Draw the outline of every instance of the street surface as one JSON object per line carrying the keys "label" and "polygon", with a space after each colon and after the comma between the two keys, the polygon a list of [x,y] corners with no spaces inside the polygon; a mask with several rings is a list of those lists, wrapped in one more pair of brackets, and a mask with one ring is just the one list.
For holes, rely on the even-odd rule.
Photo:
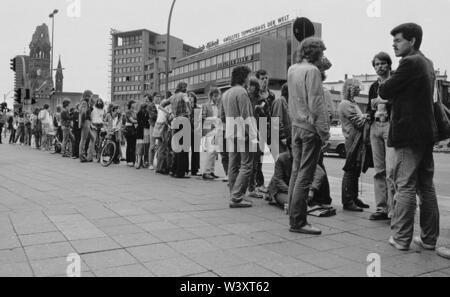
{"label": "street surface", "polygon": [[[151,171],[131,169],[123,165],[104,168],[97,164],[86,164],[24,147],[1,144],[0,150],[0,276],[67,276],[68,255],[74,253],[81,257],[81,275],[85,277],[96,276],[193,276],[249,277],[292,276],[367,276],[369,254],[380,255],[382,276],[450,276],[450,262],[438,257],[432,252],[424,252],[413,246],[410,252],[399,252],[388,245],[389,227],[387,223],[368,221],[369,212],[358,214],[343,212],[339,204],[343,159],[326,158],[335,205],[339,209],[336,217],[323,219],[310,218],[311,222],[323,229],[323,236],[313,237],[288,233],[288,217],[280,210],[256,199],[253,209],[229,210],[226,184],[222,182],[203,182],[199,177],[181,181],[158,175]],[[450,155],[436,155],[436,182],[439,190],[441,209],[441,245],[450,244],[450,210],[449,197]],[[364,177],[362,199],[373,206],[372,172]],[[268,180],[274,164],[264,164],[264,171]]]}

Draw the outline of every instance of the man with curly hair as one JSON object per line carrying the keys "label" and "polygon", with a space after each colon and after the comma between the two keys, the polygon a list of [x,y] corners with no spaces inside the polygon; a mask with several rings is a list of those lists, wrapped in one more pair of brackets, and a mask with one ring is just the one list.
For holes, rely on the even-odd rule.
{"label": "man with curly hair", "polygon": [[289,191],[290,232],[314,235],[319,235],[323,232],[308,223],[307,218],[307,202],[309,192],[319,160],[322,145],[330,138],[330,121],[325,101],[321,73],[318,67],[322,61],[326,47],[322,40],[316,37],[311,37],[304,40],[300,45],[299,54],[300,62],[291,66],[288,72],[289,108],[293,129],[292,141],[293,161],[293,167]]}

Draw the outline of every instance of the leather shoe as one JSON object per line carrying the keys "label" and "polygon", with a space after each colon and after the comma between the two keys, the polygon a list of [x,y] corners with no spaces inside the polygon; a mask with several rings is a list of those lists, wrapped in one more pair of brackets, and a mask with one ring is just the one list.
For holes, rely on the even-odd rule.
{"label": "leather shoe", "polygon": [[388,216],[388,214],[380,212],[379,212],[372,214],[369,219],[369,220],[374,221],[386,221],[390,220]]}
{"label": "leather shoe", "polygon": [[229,206],[233,209],[238,208],[250,208],[252,207],[252,203],[246,200],[242,200],[242,201],[238,203],[236,202],[231,202]]}
{"label": "leather shoe", "polygon": [[292,233],[296,233],[310,235],[321,235],[322,233],[322,231],[321,230],[316,228],[311,225],[308,224],[301,228],[290,228],[290,232]]}
{"label": "leather shoe", "polygon": [[359,207],[354,204],[352,205],[345,206],[342,208],[346,211],[355,212],[363,212],[363,209]]}
{"label": "leather shoe", "polygon": [[366,204],[362,201],[360,199],[356,199],[358,200],[355,200],[355,205],[363,209],[369,209],[370,207],[370,206]]}
{"label": "leather shoe", "polygon": [[402,251],[409,251],[409,247],[406,247],[401,245],[397,243],[393,237],[390,237],[389,241],[390,245],[397,249],[397,250]]}

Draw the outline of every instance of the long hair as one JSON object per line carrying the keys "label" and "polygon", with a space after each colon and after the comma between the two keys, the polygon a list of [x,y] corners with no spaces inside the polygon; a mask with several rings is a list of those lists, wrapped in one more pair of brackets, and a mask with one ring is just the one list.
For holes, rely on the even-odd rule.
{"label": "long hair", "polygon": [[258,79],[255,77],[251,77],[249,81],[249,90],[252,87],[254,87],[254,91],[253,91],[252,95],[256,95],[255,96],[259,95],[259,94],[261,90],[261,86]]}
{"label": "long hair", "polygon": [[305,60],[309,61],[308,62],[313,64],[317,62],[321,57],[323,53],[326,49],[324,42],[319,38],[317,37],[309,37],[302,41],[299,48],[299,59],[300,61]]}
{"label": "long hair", "polygon": [[353,87],[361,87],[361,83],[359,80],[355,79],[348,79],[344,84],[342,94],[342,99],[351,101],[352,97],[351,91]]}

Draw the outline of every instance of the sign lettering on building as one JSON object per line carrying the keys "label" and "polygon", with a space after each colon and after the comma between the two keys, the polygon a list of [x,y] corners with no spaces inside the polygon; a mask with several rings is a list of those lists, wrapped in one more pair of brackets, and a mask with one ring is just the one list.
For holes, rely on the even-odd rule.
{"label": "sign lettering on building", "polygon": [[[275,20],[270,21],[264,24],[259,25],[247,30],[242,31],[242,32],[231,35],[223,39],[223,43],[227,43],[243,38],[247,37],[272,28],[285,23],[289,21],[290,19],[290,15],[286,15]],[[220,42],[218,38],[216,41],[209,42],[209,43],[198,48],[202,51],[211,49],[220,45]]]}
{"label": "sign lettering on building", "polygon": [[217,66],[217,68],[230,67],[235,65],[252,61],[255,59],[254,55],[250,55],[250,56],[243,57],[234,59],[226,62],[219,63]]}

